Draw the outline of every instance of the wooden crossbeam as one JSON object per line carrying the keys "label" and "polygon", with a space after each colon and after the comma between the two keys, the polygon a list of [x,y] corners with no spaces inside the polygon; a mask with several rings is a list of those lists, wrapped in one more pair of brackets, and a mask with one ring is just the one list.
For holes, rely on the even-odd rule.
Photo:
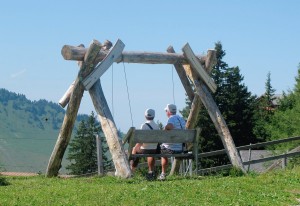
{"label": "wooden crossbeam", "polygon": [[[139,51],[123,51],[122,56],[118,58],[115,62],[120,63],[120,62],[129,63],[153,64],[174,64],[178,62],[180,62],[184,64],[188,63],[185,58],[183,54],[171,53],[161,52]],[[68,45],[64,45],[61,51],[62,56],[66,60],[71,60],[82,61],[85,54],[88,48],[85,48]],[[108,52],[108,51],[104,50],[100,50],[96,59],[97,63],[103,60],[106,56]],[[207,57],[199,56],[201,55],[197,56],[202,64],[205,64],[206,58]]]}
{"label": "wooden crossbeam", "polygon": [[125,46],[125,45],[119,38],[114,46],[106,56],[95,68],[82,82],[86,90],[89,90],[94,84],[116,60],[117,59],[122,55],[122,52]]}
{"label": "wooden crossbeam", "polygon": [[189,63],[193,69],[197,72],[199,76],[213,93],[216,91],[217,87],[217,86],[209,75],[204,69],[198,59],[195,55],[188,43],[186,43],[182,50]]}

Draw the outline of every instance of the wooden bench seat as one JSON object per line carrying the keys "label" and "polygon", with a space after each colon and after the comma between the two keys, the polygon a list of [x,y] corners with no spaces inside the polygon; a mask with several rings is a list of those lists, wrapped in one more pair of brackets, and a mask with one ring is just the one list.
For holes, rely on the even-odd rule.
{"label": "wooden bench seat", "polygon": [[178,153],[174,154],[133,154],[132,153],[131,158],[138,157],[152,157],[156,158],[167,157],[169,157],[167,158],[172,157],[186,159],[194,159],[194,155],[191,153]]}
{"label": "wooden bench seat", "polygon": [[[164,157],[172,157],[186,159],[193,159],[196,161],[196,165],[198,165],[198,137],[201,129],[181,130],[138,130],[133,127],[131,127],[126,135],[123,140],[123,144],[127,143],[129,144],[128,151],[128,155],[129,161],[135,157],[153,157],[157,158]],[[132,150],[136,143],[187,143],[192,145],[192,151],[188,153],[183,153],[185,152],[173,154],[138,154],[132,155]]]}

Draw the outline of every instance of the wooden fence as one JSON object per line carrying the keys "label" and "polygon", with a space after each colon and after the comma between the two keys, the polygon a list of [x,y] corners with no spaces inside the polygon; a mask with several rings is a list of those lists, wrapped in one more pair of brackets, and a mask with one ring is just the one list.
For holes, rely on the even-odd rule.
{"label": "wooden fence", "polygon": [[[293,156],[300,155],[300,147],[299,149],[295,149],[290,151],[283,154],[257,159],[245,161],[243,162],[243,166],[248,165],[248,169],[251,164],[261,163],[273,160],[284,159],[283,161],[286,165],[286,159]],[[293,137],[282,139],[270,141],[254,144],[246,145],[238,147],[237,148],[238,151],[245,150],[249,150],[251,153],[251,149],[258,148],[262,148],[262,147],[274,145],[293,141],[300,140],[300,136],[296,137]],[[224,169],[228,169],[232,167],[232,164],[226,164],[228,165],[224,165],[215,167],[200,169],[197,174],[204,174],[206,173],[218,171]],[[223,150],[211,151],[213,152],[199,153],[198,156],[200,158],[209,157],[224,154],[226,154],[226,149],[221,149]]]}

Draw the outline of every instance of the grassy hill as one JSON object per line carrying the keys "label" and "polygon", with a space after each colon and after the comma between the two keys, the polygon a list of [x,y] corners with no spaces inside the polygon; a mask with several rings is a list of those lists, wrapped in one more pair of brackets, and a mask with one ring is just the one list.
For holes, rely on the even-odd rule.
{"label": "grassy hill", "polygon": [[[28,100],[24,95],[11,92],[4,89],[0,89],[0,167],[8,171],[13,171],[36,172],[40,171],[44,172],[47,166],[49,158],[51,154],[58,136],[60,128],[64,118],[65,110],[61,108],[58,104],[45,100],[33,101]],[[88,117],[87,115],[78,115],[75,127],[78,125],[79,121]]]}
{"label": "grassy hill", "polygon": [[300,195],[300,166],[291,170],[285,170],[259,175],[250,175],[237,177],[233,176],[223,177],[219,176],[209,177],[168,177],[166,181],[146,181],[144,177],[137,176],[132,179],[125,180],[120,178],[110,177],[73,178],[69,179],[55,178],[45,178],[44,176],[30,177],[8,177],[6,178],[10,185],[6,186],[0,186],[0,205],[214,205],[218,206],[229,205],[253,205],[266,206],[299,205]]}

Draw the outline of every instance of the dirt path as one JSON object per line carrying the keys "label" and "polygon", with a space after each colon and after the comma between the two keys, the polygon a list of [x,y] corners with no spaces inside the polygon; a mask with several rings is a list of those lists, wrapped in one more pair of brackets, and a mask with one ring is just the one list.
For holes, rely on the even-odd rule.
{"label": "dirt path", "polygon": [[0,172],[1,175],[8,176],[36,176],[40,174],[35,173],[31,173],[19,172]]}

